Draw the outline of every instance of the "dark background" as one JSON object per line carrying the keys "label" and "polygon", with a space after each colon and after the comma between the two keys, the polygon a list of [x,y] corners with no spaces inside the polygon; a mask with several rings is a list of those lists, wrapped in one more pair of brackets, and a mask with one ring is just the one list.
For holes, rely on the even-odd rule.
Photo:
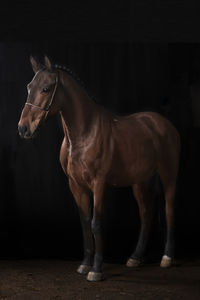
{"label": "dark background", "polygon": [[[200,159],[199,160],[200,112],[199,98],[200,94],[199,78],[200,74],[200,46],[198,32],[197,12],[187,7],[180,1],[175,1],[176,7],[170,2],[155,6],[155,2],[149,1],[148,6],[144,1],[134,2],[110,1],[108,5],[98,4],[92,5],[67,3],[66,7],[43,5],[38,9],[33,2],[26,6],[20,1],[10,11],[8,7],[1,9],[0,76],[0,183],[1,187],[0,206],[0,258],[44,258],[51,257],[76,259],[82,256],[82,236],[77,208],[68,187],[68,182],[59,163],[59,151],[63,136],[62,128],[59,117],[54,117],[43,127],[36,140],[26,141],[19,139],[17,125],[27,95],[26,86],[33,76],[29,60],[30,53],[41,59],[45,53],[56,63],[64,64],[78,74],[85,85],[88,92],[101,104],[118,114],[129,114],[137,111],[148,110],[158,111],[172,122],[181,134],[182,149],[176,199],[176,257],[193,257],[199,254],[198,238],[200,234],[200,204],[198,192]],[[106,197],[106,208],[104,222],[105,258],[110,261],[120,261],[125,259],[132,251],[137,241],[139,226],[138,210],[129,188],[110,189]],[[147,251],[147,260],[157,259],[163,254],[165,225],[164,218],[164,202],[161,198],[158,203]]]}

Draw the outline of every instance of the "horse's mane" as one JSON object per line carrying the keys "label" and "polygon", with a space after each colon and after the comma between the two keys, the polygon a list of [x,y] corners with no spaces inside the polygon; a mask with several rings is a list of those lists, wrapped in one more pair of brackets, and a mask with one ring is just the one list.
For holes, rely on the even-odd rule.
{"label": "horse's mane", "polygon": [[54,68],[57,69],[61,70],[69,74],[81,87],[85,90],[88,95],[95,103],[100,104],[101,102],[102,101],[98,101],[96,97],[92,94],[90,90],[88,90],[88,87],[87,89],[84,83],[80,78],[73,70],[69,68],[64,65],[56,64],[54,64]]}
{"label": "horse's mane", "polygon": [[85,89],[86,89],[85,86],[85,84],[83,82],[76,73],[69,68],[68,69],[65,65],[61,65],[55,64],[54,67],[55,68],[66,72],[78,83]]}

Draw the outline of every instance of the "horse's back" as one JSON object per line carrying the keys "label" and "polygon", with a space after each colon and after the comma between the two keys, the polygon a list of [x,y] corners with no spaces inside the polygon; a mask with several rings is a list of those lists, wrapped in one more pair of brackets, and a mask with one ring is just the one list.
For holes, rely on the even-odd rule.
{"label": "horse's back", "polygon": [[159,146],[173,143],[174,146],[180,147],[180,137],[178,132],[171,122],[159,114],[155,112],[140,112],[136,113],[126,116],[120,117],[114,121],[119,124],[117,124],[118,129],[121,135],[123,130],[126,136],[130,137],[133,136],[134,138],[140,136],[142,140],[151,139],[154,143],[158,143],[161,145]]}

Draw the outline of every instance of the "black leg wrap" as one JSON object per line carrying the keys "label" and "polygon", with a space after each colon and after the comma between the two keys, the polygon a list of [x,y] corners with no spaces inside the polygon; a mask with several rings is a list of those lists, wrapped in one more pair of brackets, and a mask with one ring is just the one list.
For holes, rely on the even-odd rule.
{"label": "black leg wrap", "polygon": [[94,235],[102,233],[101,232],[101,224],[100,220],[99,220],[95,218],[95,219],[92,220],[92,231]]}
{"label": "black leg wrap", "polygon": [[131,256],[132,259],[136,259],[142,261],[144,254],[146,246],[147,240],[146,235],[145,237],[144,233],[141,233],[140,236],[137,246],[134,252]]}
{"label": "black leg wrap", "polygon": [[144,255],[144,251],[143,247],[139,248],[141,247],[137,247],[137,248],[131,256],[132,259],[142,260],[142,259]]}
{"label": "black leg wrap", "polygon": [[174,257],[174,245],[170,243],[167,243],[165,247],[165,251],[164,254],[172,258]]}
{"label": "black leg wrap", "polygon": [[141,255],[137,255],[137,252],[136,254],[134,253],[129,257],[136,260],[140,260],[138,261],[143,262],[143,256]]}
{"label": "black leg wrap", "polygon": [[167,241],[165,246],[165,250],[164,254],[172,258],[174,255],[174,231],[173,229],[169,229],[168,232],[167,237]]}
{"label": "black leg wrap", "polygon": [[100,272],[102,271],[101,269],[103,261],[103,256],[100,254],[96,253],[94,257],[94,263],[92,269],[92,271],[96,272]]}
{"label": "black leg wrap", "polygon": [[92,231],[94,235],[95,240],[96,252],[94,256],[94,262],[92,270],[94,272],[101,272],[101,270],[103,259],[103,247],[102,243],[101,228],[101,222],[100,218],[95,217],[92,221]]}
{"label": "black leg wrap", "polygon": [[85,249],[84,254],[84,258],[82,262],[83,265],[92,265],[93,263],[93,258],[94,254],[93,251],[92,251],[89,249]]}

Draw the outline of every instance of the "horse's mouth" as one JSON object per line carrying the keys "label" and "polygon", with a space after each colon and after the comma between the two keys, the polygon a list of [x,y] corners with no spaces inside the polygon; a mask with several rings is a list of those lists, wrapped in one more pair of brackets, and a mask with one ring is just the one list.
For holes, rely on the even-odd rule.
{"label": "horse's mouth", "polygon": [[40,129],[40,124],[38,124],[33,131],[30,137],[29,138],[33,139],[37,137],[39,129]]}
{"label": "horse's mouth", "polygon": [[29,139],[33,139],[37,137],[40,126],[38,126],[40,125],[36,126],[32,133],[28,132],[30,133],[26,134],[23,136],[20,135],[22,138],[28,140]]}

